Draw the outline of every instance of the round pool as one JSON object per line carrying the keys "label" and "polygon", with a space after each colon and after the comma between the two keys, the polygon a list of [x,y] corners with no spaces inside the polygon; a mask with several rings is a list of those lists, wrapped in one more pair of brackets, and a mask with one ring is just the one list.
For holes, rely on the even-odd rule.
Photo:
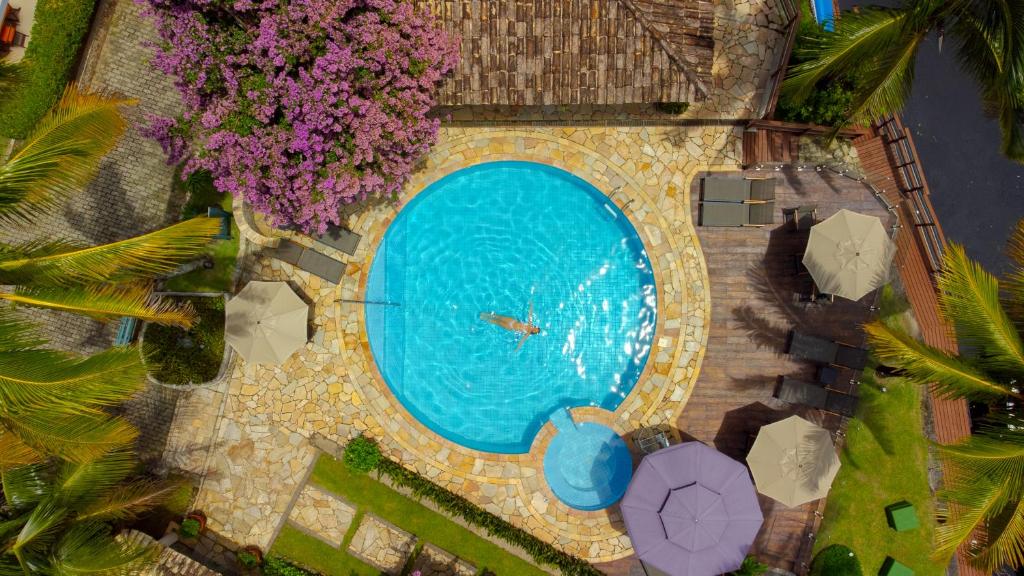
{"label": "round pool", "polygon": [[544,457],[544,472],[546,480],[553,493],[563,502],[573,508],[591,511],[605,508],[622,498],[632,477],[632,459],[627,446],[623,439],[607,426],[591,422],[583,422],[571,427],[562,427],[550,442]]}
{"label": "round pool", "polygon": [[[650,263],[635,229],[613,203],[590,184],[564,171],[530,162],[493,162],[464,169],[435,182],[406,205],[389,226],[374,255],[365,293],[368,340],[378,369],[397,399],[423,424],[449,440],[474,449],[503,453],[527,453],[534,437],[556,407],[597,406],[613,411],[632,389],[645,364],[655,331],[656,291]],[[522,339],[524,324],[538,333]]]}

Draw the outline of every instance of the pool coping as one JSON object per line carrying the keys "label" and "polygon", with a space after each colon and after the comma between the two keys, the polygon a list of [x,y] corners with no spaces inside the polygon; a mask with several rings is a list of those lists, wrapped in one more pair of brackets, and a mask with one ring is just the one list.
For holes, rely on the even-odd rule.
{"label": "pool coping", "polygon": [[[357,229],[364,234],[363,243],[343,281],[341,291],[359,298],[365,294],[367,277],[376,249],[398,211],[431,184],[456,171],[480,163],[503,160],[537,162],[568,171],[601,191],[627,216],[644,243],[656,280],[658,311],[655,336],[648,360],[632,391],[614,412],[592,407],[573,408],[571,414],[579,421],[595,421],[609,426],[629,441],[628,434],[644,425],[675,422],[693,388],[706,347],[710,308],[706,267],[692,222],[686,214],[680,227],[671,227],[641,183],[606,157],[566,138],[527,130],[502,130],[488,133],[471,133],[437,144],[415,173],[398,203],[384,208],[385,217],[359,215]],[[528,510],[517,510],[559,541],[567,539],[580,544],[618,538],[620,544],[613,553],[582,554],[577,546],[562,546],[595,562],[612,560],[632,553],[616,507],[590,512],[572,509],[556,498],[543,479],[543,455],[555,431],[548,421],[535,436],[528,454],[494,454],[468,448],[447,440],[418,421],[393,394],[375,366],[365,328],[365,312],[358,309],[356,325],[340,323],[341,353],[347,364],[362,365],[368,378],[354,379],[355,388],[372,387],[382,402],[367,403],[377,425],[370,431],[393,457],[422,472],[426,464],[447,473],[462,483],[499,485],[515,491]],[[698,170],[694,165],[685,171],[682,203],[688,204],[689,183]],[[473,466],[453,465],[452,454],[462,464],[470,460]],[[700,318],[697,326],[684,325],[687,319]],[[539,476],[539,481],[525,482],[532,476]],[[694,329],[688,339],[685,328]]]}

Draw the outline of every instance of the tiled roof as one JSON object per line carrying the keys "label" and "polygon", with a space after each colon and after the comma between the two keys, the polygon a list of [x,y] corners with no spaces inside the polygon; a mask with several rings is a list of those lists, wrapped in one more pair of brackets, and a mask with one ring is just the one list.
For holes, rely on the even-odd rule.
{"label": "tiled roof", "polygon": [[461,63],[439,92],[440,105],[515,105],[626,104],[704,100],[710,80],[713,50],[712,29],[712,2],[704,0],[418,0],[428,5],[450,34],[462,40]]}

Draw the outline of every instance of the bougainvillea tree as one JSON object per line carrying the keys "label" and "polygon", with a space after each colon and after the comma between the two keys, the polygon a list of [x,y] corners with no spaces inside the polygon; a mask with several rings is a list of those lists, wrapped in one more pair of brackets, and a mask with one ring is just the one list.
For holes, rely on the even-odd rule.
{"label": "bougainvillea tree", "polygon": [[279,225],[295,225],[307,231],[322,231],[331,223],[338,223],[340,206],[372,196],[391,197],[398,193],[417,159],[435,142],[440,121],[427,115],[434,104],[433,92],[458,60],[458,46],[427,13],[408,0],[138,0],[147,5],[162,40],[152,64],[174,77],[186,109],[179,118],[152,117],[147,132],[161,143],[173,164],[185,159],[185,175],[200,169],[210,171],[218,189],[240,196]]}

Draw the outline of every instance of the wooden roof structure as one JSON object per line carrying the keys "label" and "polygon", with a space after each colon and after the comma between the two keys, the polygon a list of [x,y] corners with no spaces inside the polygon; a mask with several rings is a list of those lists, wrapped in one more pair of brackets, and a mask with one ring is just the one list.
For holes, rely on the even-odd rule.
{"label": "wooden roof structure", "polygon": [[439,18],[447,32],[461,41],[461,60],[456,70],[439,91],[438,104],[445,106],[486,105],[603,105],[701,101],[706,98],[710,81],[714,43],[712,36],[713,4],[706,0],[420,0]]}

